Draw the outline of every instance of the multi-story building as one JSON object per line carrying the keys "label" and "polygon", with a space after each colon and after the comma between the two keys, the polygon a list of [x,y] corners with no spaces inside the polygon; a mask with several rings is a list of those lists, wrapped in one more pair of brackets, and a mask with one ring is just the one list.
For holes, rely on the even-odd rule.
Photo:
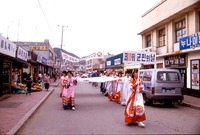
{"label": "multi-story building", "polygon": [[[200,86],[199,82],[200,76],[200,66],[199,68],[200,62],[200,0],[163,0],[142,15],[142,31],[138,34],[142,36],[142,48],[150,48],[151,51],[155,51],[156,53],[157,64],[157,68],[173,68],[177,69],[181,72],[184,83],[184,87],[194,91],[200,90]],[[146,65],[147,68],[154,67],[151,65]]]}
{"label": "multi-story building", "polygon": [[53,75],[55,63],[55,57],[56,55],[50,43],[49,44],[49,40],[44,40],[44,42],[22,42],[24,41],[14,42],[14,43],[19,46],[26,50],[28,50],[29,54],[29,60],[28,62],[32,65],[30,66],[29,66],[26,72],[28,73],[35,74],[39,71],[42,73],[48,72],[51,76]]}

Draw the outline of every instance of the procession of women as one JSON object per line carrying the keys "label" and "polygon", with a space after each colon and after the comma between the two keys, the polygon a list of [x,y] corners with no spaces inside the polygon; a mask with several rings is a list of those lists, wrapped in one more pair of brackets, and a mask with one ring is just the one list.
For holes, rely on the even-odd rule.
{"label": "procession of women", "polygon": [[[142,93],[144,88],[144,85],[142,80],[138,78],[138,71],[133,72],[127,71],[126,70],[125,74],[121,71],[116,72],[114,69],[112,72],[102,72],[99,77],[86,78],[85,81],[94,82],[100,83],[100,91],[107,97],[109,101],[116,102],[123,106],[125,106],[124,113],[125,123],[128,125],[132,124],[136,124],[141,127],[145,127],[145,124],[142,122],[146,120],[146,119]],[[73,77],[73,75],[71,71],[65,72],[67,71],[63,71],[63,75],[61,78],[61,87],[60,96],[62,100],[62,106],[64,110],[69,109],[75,110],[75,96],[74,91],[76,84],[77,86],[77,81],[75,77]]]}

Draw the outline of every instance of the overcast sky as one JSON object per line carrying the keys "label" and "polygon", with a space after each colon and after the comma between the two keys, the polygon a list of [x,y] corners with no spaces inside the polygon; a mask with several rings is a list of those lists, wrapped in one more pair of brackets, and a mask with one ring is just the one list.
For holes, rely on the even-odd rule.
{"label": "overcast sky", "polygon": [[7,35],[11,41],[29,41],[42,42],[48,38],[52,47],[60,47],[61,43],[61,34],[62,28],[58,26],[64,26],[63,43],[63,49],[73,53],[80,57],[85,56],[98,51],[104,51],[104,53],[118,54],[124,51],[135,51],[141,49],[141,38],[137,35],[141,30],[141,15],[162,0],[137,0],[139,1],[131,0],[0,0],[1,4],[0,13],[1,18],[0,25],[0,33],[7,38]]}

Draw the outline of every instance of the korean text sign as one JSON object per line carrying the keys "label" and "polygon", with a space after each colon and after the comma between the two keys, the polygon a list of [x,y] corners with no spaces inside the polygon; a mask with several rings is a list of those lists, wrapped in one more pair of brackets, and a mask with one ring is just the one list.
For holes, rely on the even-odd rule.
{"label": "korean text sign", "polygon": [[200,33],[199,32],[188,36],[187,36],[180,38],[179,43],[180,50],[183,50],[193,48],[200,47]]}
{"label": "korean text sign", "polygon": [[140,63],[145,64],[155,64],[156,62],[156,53],[154,52],[147,52],[143,51],[145,52],[141,51],[142,52],[134,51],[127,51],[123,52],[123,62],[126,63],[135,63],[142,64]]}

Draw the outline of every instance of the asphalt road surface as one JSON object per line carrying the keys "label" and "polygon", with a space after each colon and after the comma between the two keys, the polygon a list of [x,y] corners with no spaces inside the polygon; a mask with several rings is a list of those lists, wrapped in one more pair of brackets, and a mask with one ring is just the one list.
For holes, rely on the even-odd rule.
{"label": "asphalt road surface", "polygon": [[50,96],[27,122],[24,126],[17,134],[32,135],[57,135],[68,134],[66,135],[75,134],[81,135],[89,134],[96,135],[111,134],[109,135],[118,134],[122,135],[127,134],[200,134],[200,110],[193,109],[185,106],[177,105],[173,107],[166,107],[162,105],[149,106],[145,106],[147,119],[144,123],[145,123],[146,127],[144,128],[139,127],[136,125],[126,125],[124,121],[124,107],[119,104],[110,101],[102,94],[100,92],[99,88],[94,88],[88,83],[79,83],[76,87],[75,93],[76,111],[68,110],[63,110],[62,107],[61,98],[59,98],[59,94],[60,88],[56,87],[54,91]]}

